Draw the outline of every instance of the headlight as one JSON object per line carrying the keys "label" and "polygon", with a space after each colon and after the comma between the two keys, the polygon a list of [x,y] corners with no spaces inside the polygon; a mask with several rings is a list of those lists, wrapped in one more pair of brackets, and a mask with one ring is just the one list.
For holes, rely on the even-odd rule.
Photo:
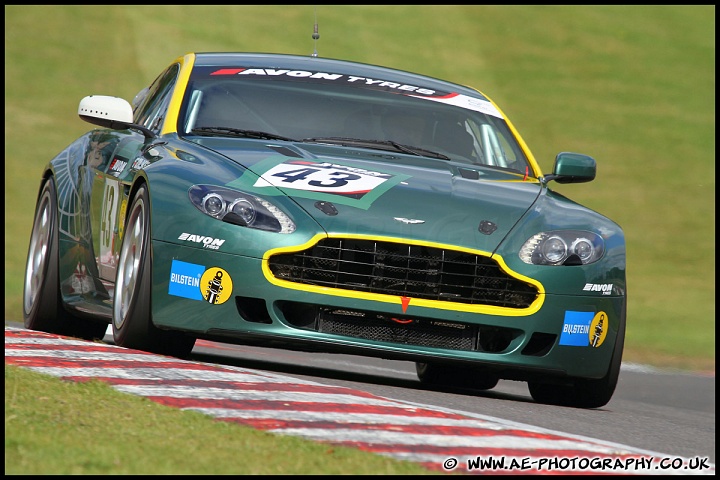
{"label": "headlight", "polygon": [[604,252],[604,243],[601,237],[595,233],[584,231],[564,230],[544,232],[534,235],[525,242],[519,252],[520,259],[525,263],[537,265],[584,265],[592,263],[601,258]]}
{"label": "headlight", "polygon": [[253,195],[222,187],[209,185],[195,185],[190,188],[188,193],[191,202],[202,212],[216,219],[233,224],[263,230],[281,233],[292,233],[295,229],[295,225],[291,219],[277,207],[268,201]]}

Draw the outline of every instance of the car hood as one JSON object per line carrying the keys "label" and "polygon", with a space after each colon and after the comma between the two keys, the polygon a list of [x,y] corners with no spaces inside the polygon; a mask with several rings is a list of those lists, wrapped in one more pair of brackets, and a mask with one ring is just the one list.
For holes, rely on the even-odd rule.
{"label": "car hood", "polygon": [[267,145],[267,150],[252,151],[234,148],[221,141],[204,141],[205,145],[242,165],[255,174],[252,181],[240,182],[244,188],[259,194],[267,194],[278,189],[291,198],[310,215],[330,234],[401,238],[424,242],[453,245],[493,252],[538,196],[542,187],[536,179],[528,179],[515,173],[421,157],[370,150],[334,146],[299,144],[293,147]]}

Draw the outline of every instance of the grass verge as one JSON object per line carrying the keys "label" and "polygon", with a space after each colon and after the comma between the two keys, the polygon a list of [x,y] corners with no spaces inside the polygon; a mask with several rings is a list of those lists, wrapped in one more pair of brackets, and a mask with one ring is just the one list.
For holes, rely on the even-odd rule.
{"label": "grass verge", "polygon": [[116,475],[155,474],[222,475],[227,474],[260,475],[356,474],[361,475],[421,475],[434,473],[414,463],[400,461],[356,449],[270,433],[239,424],[216,420],[202,414],[161,405],[144,398],[116,391],[111,386],[96,380],[80,383],[66,381],[19,367],[5,365],[5,474],[39,475]]}

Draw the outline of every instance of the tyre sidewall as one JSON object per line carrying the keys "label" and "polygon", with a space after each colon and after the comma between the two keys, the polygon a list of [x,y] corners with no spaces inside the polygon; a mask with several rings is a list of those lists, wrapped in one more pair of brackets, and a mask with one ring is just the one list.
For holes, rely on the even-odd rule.
{"label": "tyre sidewall", "polygon": [[[154,343],[154,331],[151,318],[151,284],[152,274],[151,261],[149,196],[146,187],[142,186],[137,192],[127,216],[124,232],[128,232],[128,227],[138,203],[142,201],[144,229],[140,256],[139,273],[133,289],[132,298],[120,327],[116,327],[115,308],[113,308],[113,319],[112,324],[114,341],[117,345],[130,348],[143,349],[149,349]],[[114,287],[118,288],[118,276],[124,265],[119,264],[117,268],[116,283]],[[128,238],[127,234],[123,239],[123,247]],[[117,292],[114,296],[114,302],[118,301]]]}
{"label": "tyre sidewall", "polygon": [[624,348],[624,344],[626,328],[626,303],[623,307],[621,320],[613,351],[606,374],[601,379],[587,379],[579,378],[574,380],[573,385],[558,385],[528,382],[530,393],[534,400],[541,403],[580,408],[600,408],[607,404],[614,394],[618,382]]}
{"label": "tyre sidewall", "polygon": [[416,372],[421,383],[430,385],[473,389],[480,390],[489,390],[495,387],[499,381],[498,377],[487,372],[476,369],[465,367],[445,365],[430,363],[416,362]]}
{"label": "tyre sidewall", "polygon": [[[23,308],[24,326],[29,329],[61,334],[65,333],[67,327],[63,313],[59,276],[59,258],[58,251],[59,245],[57,219],[57,199],[55,185],[51,176],[43,184],[36,206],[31,241],[36,232],[37,218],[41,213],[40,209],[47,198],[49,203],[50,229],[48,244],[48,249],[44,263],[41,267],[42,271],[42,277],[34,302],[29,311],[25,311],[25,298],[27,294],[27,279],[24,277],[23,288]],[[29,245],[25,276],[28,274],[31,251],[31,245]]]}

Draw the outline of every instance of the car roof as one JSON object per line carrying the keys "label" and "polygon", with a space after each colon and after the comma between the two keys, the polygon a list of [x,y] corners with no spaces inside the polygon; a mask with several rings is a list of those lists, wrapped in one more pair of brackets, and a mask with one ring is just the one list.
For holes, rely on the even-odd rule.
{"label": "car roof", "polygon": [[197,52],[195,56],[195,67],[206,67],[210,66],[235,67],[243,67],[313,71],[351,75],[424,87],[442,91],[452,91],[486,99],[486,97],[476,89],[436,78],[397,69],[358,62],[321,57],[270,53],[220,52]]}

